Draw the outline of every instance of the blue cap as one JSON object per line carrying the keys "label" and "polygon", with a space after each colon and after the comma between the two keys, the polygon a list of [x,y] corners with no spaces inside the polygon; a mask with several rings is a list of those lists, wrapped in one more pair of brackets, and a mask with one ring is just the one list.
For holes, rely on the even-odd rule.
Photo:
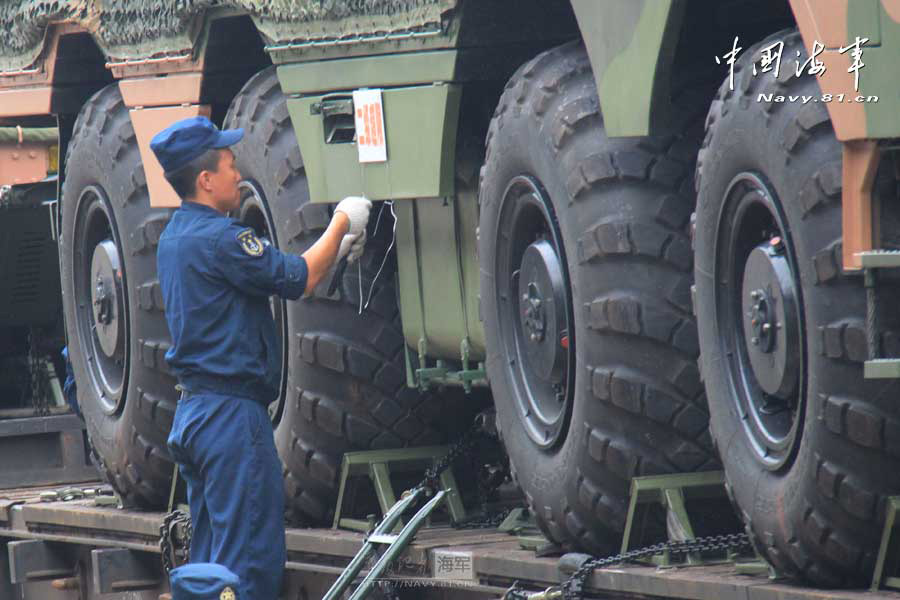
{"label": "blue cap", "polygon": [[157,134],[152,138],[150,146],[165,171],[170,173],[176,171],[208,150],[228,147],[240,141],[243,136],[243,129],[237,129],[220,131],[207,117],[198,116],[179,120]]}
{"label": "blue cap", "polygon": [[222,565],[211,563],[190,563],[174,569],[170,573],[170,583],[173,600],[240,600],[238,595],[239,577]]}

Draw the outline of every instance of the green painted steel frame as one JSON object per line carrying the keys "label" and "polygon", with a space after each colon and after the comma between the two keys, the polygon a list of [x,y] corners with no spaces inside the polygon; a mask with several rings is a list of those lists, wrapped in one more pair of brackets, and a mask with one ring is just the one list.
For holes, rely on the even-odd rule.
{"label": "green painted steel frame", "polygon": [[[422,447],[345,453],[342,462],[339,490],[333,523],[333,528],[343,528],[367,532],[371,527],[371,522],[348,518],[342,518],[343,499],[349,478],[356,476],[368,476],[373,484],[382,514],[387,515],[397,500],[390,478],[392,468],[396,471],[424,470],[433,465],[448,453],[448,448],[444,446]],[[462,521],[465,517],[465,510],[460,497],[456,480],[451,468],[447,467],[440,476],[441,489],[447,492],[446,501],[453,521]]]}
{"label": "green painted steel frame", "polygon": [[[696,538],[694,531],[685,503],[685,490],[689,490],[693,493],[710,497],[725,496],[724,486],[725,480],[723,471],[706,472],[639,477],[632,478],[629,507],[620,552],[624,553],[629,550],[637,509],[640,504],[660,504],[668,513],[668,521],[680,529],[679,541]],[[671,565],[671,557],[666,553],[654,561],[661,565]],[[687,555],[687,564],[700,564],[704,561],[697,555]]]}
{"label": "green painted steel frame", "polygon": [[900,552],[898,552],[898,541],[895,537],[895,531],[900,525],[897,521],[897,514],[900,510],[900,496],[892,496],[887,499],[885,514],[885,520],[881,542],[870,589],[875,592],[883,588],[900,590],[900,578],[894,574],[885,575],[885,568],[896,567],[900,561]]}

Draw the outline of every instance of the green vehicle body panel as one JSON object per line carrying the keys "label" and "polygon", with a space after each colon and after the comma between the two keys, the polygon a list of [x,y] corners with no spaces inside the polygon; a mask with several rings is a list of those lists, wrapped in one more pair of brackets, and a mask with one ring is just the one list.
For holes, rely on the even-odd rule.
{"label": "green vehicle body panel", "polygon": [[394,87],[436,82],[448,82],[454,80],[459,51],[453,49],[425,52],[397,54],[373,57],[355,57],[341,60],[339,68],[329,61],[286,64],[278,67],[277,74],[284,93],[305,95],[340,90],[350,90],[368,87]]}
{"label": "green vehicle body panel", "polygon": [[462,339],[468,339],[470,361],[482,361],[485,356],[484,332],[479,318],[478,305],[479,276],[476,252],[476,235],[478,218],[477,191],[472,188],[447,198],[432,198],[398,202],[394,206],[397,217],[397,251],[400,305],[404,336],[409,347],[418,351],[422,342],[428,357],[460,359]]}
{"label": "green vehicle body panel", "polygon": [[288,109],[296,130],[309,182],[311,199],[315,202],[336,202],[346,196],[364,195],[374,200],[451,196],[453,192],[453,164],[460,93],[459,87],[451,84],[430,85],[389,89],[383,91],[382,98],[389,160],[382,163],[359,163],[357,147],[354,143],[325,143],[325,120],[323,114],[313,114],[313,107],[330,97],[314,96],[288,99]]}
{"label": "green vehicle body panel", "polygon": [[866,66],[860,71],[859,94],[863,96],[875,95],[879,96],[879,102],[865,104],[866,136],[879,138],[892,137],[900,137],[900,74],[897,61],[900,56],[900,6],[894,9],[893,16],[888,12],[884,3],[877,0],[870,1],[859,5],[852,3],[852,9],[847,11],[848,40],[855,40],[857,36],[871,38],[864,48],[862,59]]}

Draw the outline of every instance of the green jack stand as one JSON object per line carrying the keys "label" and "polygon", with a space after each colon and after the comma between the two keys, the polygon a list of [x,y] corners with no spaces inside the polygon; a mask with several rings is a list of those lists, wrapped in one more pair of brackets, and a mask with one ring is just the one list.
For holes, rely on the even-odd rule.
{"label": "green jack stand", "polygon": [[[648,508],[644,505],[656,505],[662,507],[666,516],[666,533],[669,541],[682,541],[697,538],[686,505],[686,500],[725,498],[724,473],[720,471],[695,473],[641,477],[633,478],[631,483],[630,502],[621,549],[621,553],[626,553],[630,548],[644,546],[646,541],[639,535],[633,535],[638,525],[638,508]],[[669,566],[673,563],[670,554],[666,552],[651,558],[652,562],[660,566]],[[706,563],[699,555],[691,554],[686,557],[687,564],[693,565]],[[632,543],[632,537],[638,538]]]}
{"label": "green jack stand", "polygon": [[514,508],[497,528],[497,532],[508,533],[517,537],[520,548],[527,550],[533,550],[548,543],[548,541],[543,535],[537,525],[534,517],[527,508]]}
{"label": "green jack stand", "polygon": [[[426,447],[346,453],[343,457],[338,499],[332,528],[341,528],[367,532],[371,529],[372,522],[365,520],[341,517],[345,490],[350,477],[367,476],[372,481],[382,514],[386,514],[397,501],[390,477],[392,472],[417,472],[422,473],[447,454],[448,448],[444,446]],[[459,495],[456,481],[451,468],[447,468],[439,477],[441,489],[447,492],[445,500],[452,518],[457,522],[465,520],[465,510]]]}
{"label": "green jack stand", "polygon": [[888,498],[886,506],[886,515],[882,538],[871,585],[871,592],[884,588],[900,590],[900,577],[896,576],[900,568],[900,541],[893,535],[900,524],[896,518],[900,508],[900,496],[893,496]]}

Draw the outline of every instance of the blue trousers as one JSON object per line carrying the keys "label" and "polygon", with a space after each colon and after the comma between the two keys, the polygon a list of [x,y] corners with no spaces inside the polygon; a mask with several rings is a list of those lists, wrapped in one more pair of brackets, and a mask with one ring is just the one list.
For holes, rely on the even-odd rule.
{"label": "blue trousers", "polygon": [[254,400],[206,393],[182,397],[177,406],[168,446],[187,485],[192,524],[190,562],[213,562],[225,566],[241,578],[239,600],[276,600],[280,593],[285,557],[284,501],[281,465],[275,448],[273,431],[265,407]]}

